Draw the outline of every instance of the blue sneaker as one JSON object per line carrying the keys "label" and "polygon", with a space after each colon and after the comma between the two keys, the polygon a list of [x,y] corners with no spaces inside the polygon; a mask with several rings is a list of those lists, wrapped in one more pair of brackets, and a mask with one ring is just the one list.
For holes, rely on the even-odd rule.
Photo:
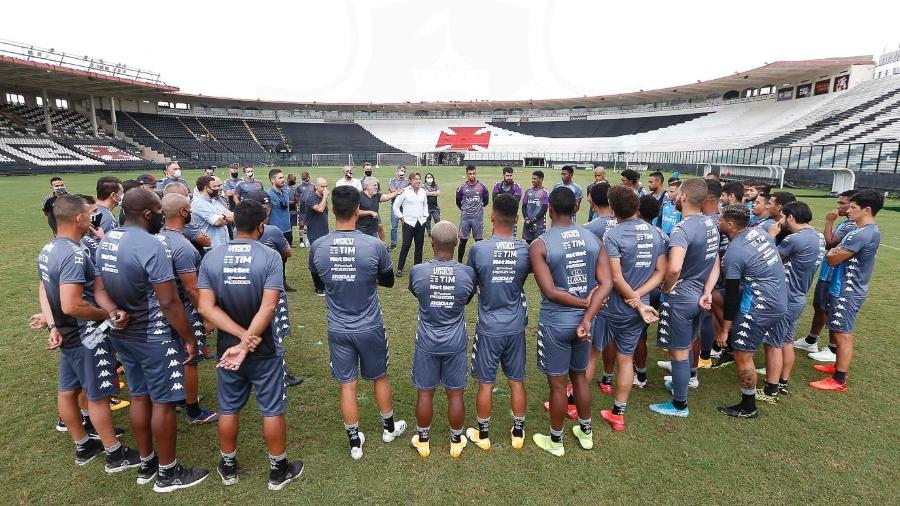
{"label": "blue sneaker", "polygon": [[681,409],[677,409],[670,400],[669,402],[653,404],[648,407],[652,411],[663,415],[679,417],[689,417],[689,408]]}
{"label": "blue sneaker", "polygon": [[196,417],[187,416],[188,420],[190,424],[199,424],[214,423],[219,419],[219,414],[206,408],[202,408]]}

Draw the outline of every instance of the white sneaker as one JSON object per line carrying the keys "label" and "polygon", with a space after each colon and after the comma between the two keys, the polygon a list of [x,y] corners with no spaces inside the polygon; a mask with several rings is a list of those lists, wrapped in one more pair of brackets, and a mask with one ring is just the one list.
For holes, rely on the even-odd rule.
{"label": "white sneaker", "polygon": [[717,359],[721,356],[722,352],[721,348],[719,351],[713,349],[713,350],[710,351],[710,358],[714,358]]}
{"label": "white sneaker", "polygon": [[794,348],[797,349],[806,351],[810,353],[814,353],[818,352],[818,348],[816,343],[811,344],[806,342],[806,337],[802,337],[795,340],[793,343]]}
{"label": "white sneaker", "polygon": [[[698,376],[694,376],[689,379],[689,383],[688,384],[689,388],[691,388],[695,389],[699,387],[699,380]],[[667,382],[671,382],[673,376],[669,375],[665,375],[667,376],[664,376],[664,383]]]}
{"label": "white sneaker", "polygon": [[821,362],[836,362],[836,356],[827,346],[820,351],[808,354],[808,357],[816,361]]}
{"label": "white sneaker", "polygon": [[647,384],[647,381],[639,381],[637,376],[636,373],[633,377],[633,386],[640,388],[645,388]]}
{"label": "white sneaker", "polygon": [[358,435],[360,440],[360,447],[351,447],[350,452],[351,457],[355,460],[361,459],[363,455],[363,446],[365,442],[365,437],[363,433],[359,431]]}
{"label": "white sneaker", "polygon": [[407,427],[407,423],[403,420],[398,420],[394,422],[395,427],[393,432],[388,432],[387,430],[383,430],[382,438],[384,443],[389,443],[393,441],[404,433]]}
{"label": "white sneaker", "polygon": [[298,248],[306,248],[306,245],[302,242],[301,241],[298,245]]}
{"label": "white sneaker", "polygon": [[757,368],[756,371],[759,375],[765,376],[767,372],[766,368]]}
{"label": "white sneaker", "polygon": [[657,361],[657,366],[670,372],[672,371],[671,361]]}

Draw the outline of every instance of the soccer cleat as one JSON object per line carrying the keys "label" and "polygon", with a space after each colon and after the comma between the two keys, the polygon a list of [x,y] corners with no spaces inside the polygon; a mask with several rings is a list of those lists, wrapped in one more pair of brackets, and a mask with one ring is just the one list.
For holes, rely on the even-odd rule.
{"label": "soccer cleat", "polygon": [[624,415],[619,415],[613,414],[611,410],[601,410],[600,413],[601,418],[608,422],[611,426],[613,430],[623,432],[625,429]]}
{"label": "soccer cleat", "polygon": [[756,400],[764,402],[771,404],[776,404],[780,401],[777,395],[772,395],[766,394],[763,389],[757,389],[755,396]]}
{"label": "soccer cleat", "polygon": [[[175,406],[176,412],[184,412],[186,409],[186,400],[176,401]],[[197,402],[198,404],[203,400],[203,396],[201,393],[197,398]]]}
{"label": "soccer cleat", "polygon": [[411,439],[411,446],[415,448],[418,452],[420,457],[427,458],[430,454],[430,441],[426,441],[422,442],[419,441],[419,434],[414,434]]}
{"label": "soccer cleat", "polygon": [[350,446],[350,455],[354,460],[358,460],[362,458],[363,454],[363,446],[365,442],[365,437],[362,432],[358,432],[358,436],[360,441],[360,446]]}
{"label": "soccer cleat", "polygon": [[673,403],[670,401],[662,403],[652,404],[649,407],[650,410],[656,413],[668,416],[681,417],[689,417],[689,408],[679,409],[675,407]]}
{"label": "soccer cleat", "polygon": [[572,384],[568,383],[566,387],[566,394],[567,398],[575,396],[574,395],[574,388]]}
{"label": "soccer cleat", "polygon": [[816,364],[812,367],[817,371],[827,374],[835,374],[835,364],[833,363],[831,364]]}
{"label": "soccer cleat", "polygon": [[383,442],[388,443],[392,442],[398,437],[402,435],[405,431],[407,427],[407,424],[405,420],[398,420],[394,422],[394,432],[388,432],[387,430],[383,430],[382,438]]}
{"label": "soccer cleat", "polygon": [[468,428],[465,434],[466,438],[470,440],[478,447],[483,450],[491,450],[491,443],[489,438],[480,439],[479,434],[479,430],[474,428]]}
{"label": "soccer cleat", "polygon": [[153,488],[153,492],[166,493],[195,486],[205,480],[209,473],[206,469],[185,468],[176,463],[170,474],[164,476],[162,472],[158,472],[156,481]]}
{"label": "soccer cleat", "polygon": [[[567,404],[567,410],[566,417],[572,420],[577,419],[577,409],[576,405],[572,404]],[[544,410],[549,412],[550,408],[549,405],[549,401],[544,401]]]}
{"label": "soccer cleat", "polygon": [[672,371],[671,361],[657,361],[657,366],[670,372]]}
{"label": "soccer cleat", "polygon": [[236,484],[239,480],[237,461],[236,457],[232,458],[227,458],[223,457],[217,467],[217,471],[222,481],[223,485],[228,486]]}
{"label": "soccer cleat", "polygon": [[713,364],[711,359],[712,358],[708,359],[699,358],[698,361],[698,369],[711,369]]}
{"label": "soccer cleat", "polygon": [[789,396],[790,392],[787,385],[786,384],[782,384],[780,383],[778,387],[779,391],[779,395],[783,396],[788,394]]}
{"label": "soccer cleat", "polygon": [[214,423],[219,419],[219,414],[213,411],[206,408],[202,408],[196,417],[187,416],[189,424],[199,424]]}
{"label": "soccer cleat", "polygon": [[557,443],[552,441],[551,436],[542,434],[534,434],[532,437],[534,443],[540,448],[557,457],[562,457],[565,453],[565,451],[562,442]]}
{"label": "soccer cleat", "polygon": [[828,377],[819,381],[810,382],[809,385],[813,388],[820,390],[828,391],[845,392],[848,388],[846,383],[840,383],[836,381],[833,377]]}
{"label": "soccer cleat", "polygon": [[138,469],[136,483],[139,485],[143,485],[148,483],[155,478],[158,472],[158,456],[154,455],[153,458],[148,461],[144,461],[142,460]]}
{"label": "soccer cleat", "polygon": [[[92,424],[88,425],[85,425],[85,429],[89,437],[94,440],[101,440],[100,435],[96,431]],[[118,427],[114,427],[114,433],[117,438],[121,437],[124,433],[124,429]]]}
{"label": "soccer cleat", "polygon": [[722,350],[716,350],[714,349],[710,351],[710,357],[716,359],[717,359],[721,356],[722,352]]}
{"label": "soccer cleat", "polygon": [[109,399],[110,410],[115,411],[126,408],[130,405],[130,401],[121,399],[116,396],[110,396]]}
{"label": "soccer cleat", "polygon": [[304,469],[304,464],[300,460],[289,462],[285,459],[276,465],[270,465],[270,469],[268,483],[268,490],[273,491],[280,490],[293,480],[301,475]]}
{"label": "soccer cleat", "polygon": [[104,450],[103,446],[99,441],[89,438],[86,443],[79,448],[76,448],[75,459],[76,464],[80,466],[86,465],[96,458],[99,455],[103,454]]}
{"label": "soccer cleat", "polygon": [[54,428],[57,432],[61,432],[63,433],[68,432],[68,429],[64,423],[61,419],[62,418],[58,418]]}
{"label": "soccer cleat", "polygon": [[316,295],[320,297],[325,297],[325,292],[324,290],[316,289],[315,292]]}
{"label": "soccer cleat", "polygon": [[105,472],[112,474],[117,473],[129,469],[140,467],[141,463],[139,452],[122,444],[119,449],[111,454],[107,454],[106,459]]}
{"label": "soccer cleat", "polygon": [[605,383],[601,381],[598,385],[600,392],[607,395],[612,395],[612,393],[613,389],[612,384]]}
{"label": "soccer cleat", "polygon": [[634,375],[633,380],[633,386],[637,387],[642,389],[646,387],[647,383],[647,380],[641,381],[638,379],[637,375]]}
{"label": "soccer cleat", "polygon": [[511,441],[511,445],[513,449],[519,449],[523,448],[524,444],[524,438],[525,434],[523,429],[523,435],[520,437],[515,436],[512,428],[510,429]]}
{"label": "soccer cleat", "polygon": [[758,410],[755,409],[751,411],[745,409],[739,404],[731,406],[720,406],[718,409],[720,412],[728,416],[738,418],[746,418],[744,419],[755,418],[758,414]]}
{"label": "soccer cleat", "polygon": [[814,353],[818,352],[818,348],[817,343],[807,343],[806,338],[802,337],[793,341],[793,348],[805,351],[809,353]]}
{"label": "soccer cleat", "polygon": [[285,374],[284,380],[286,386],[290,387],[297,386],[301,385],[305,380],[305,376],[296,376],[289,374]]}
{"label": "soccer cleat", "polygon": [[[688,387],[695,389],[699,387],[699,378],[696,376],[689,378]],[[664,385],[667,390],[672,391],[673,389],[672,380],[672,376],[666,375],[668,376],[664,376]]]}
{"label": "soccer cleat", "polygon": [[713,364],[712,369],[718,369],[730,365],[734,363],[734,357],[730,351],[723,350],[720,356],[717,361]]}
{"label": "soccer cleat", "polygon": [[395,276],[399,278],[399,277],[403,277],[403,270],[399,269],[396,272]]}
{"label": "soccer cleat", "polygon": [[582,449],[589,450],[593,448],[593,443],[592,432],[589,434],[585,434],[582,430],[580,425],[575,425],[572,429],[573,434],[575,435]]}
{"label": "soccer cleat", "polygon": [[450,453],[451,457],[455,458],[459,458],[463,450],[467,444],[467,439],[465,435],[460,435],[460,441],[456,443],[452,441],[450,443]]}
{"label": "soccer cleat", "polygon": [[819,362],[836,362],[836,354],[832,352],[830,348],[826,347],[821,350],[817,352],[808,354],[809,358]]}

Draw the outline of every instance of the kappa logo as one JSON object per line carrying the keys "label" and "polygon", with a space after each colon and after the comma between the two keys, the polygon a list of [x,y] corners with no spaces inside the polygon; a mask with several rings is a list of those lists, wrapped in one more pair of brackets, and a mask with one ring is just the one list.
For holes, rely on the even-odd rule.
{"label": "kappa logo", "polygon": [[95,352],[94,355],[95,357],[98,356],[107,354],[106,348],[98,347]]}
{"label": "kappa logo", "polygon": [[834,315],[835,318],[843,318],[843,314],[840,312],[835,312]]}
{"label": "kappa logo", "polygon": [[182,384],[178,382],[177,382],[172,385],[171,390],[182,390],[183,388]]}
{"label": "kappa logo", "polygon": [[659,325],[664,326],[669,326],[669,322],[668,324],[667,320],[660,320],[659,323]]}
{"label": "kappa logo", "polygon": [[103,381],[100,385],[100,389],[102,389],[109,388],[113,386],[111,382],[107,381]]}
{"label": "kappa logo", "polygon": [[840,310],[844,310],[845,308],[846,307],[841,304],[837,304],[836,309]]}
{"label": "kappa logo", "polygon": [[831,324],[836,326],[841,324],[841,322],[837,320],[833,320],[831,323]]}
{"label": "kappa logo", "polygon": [[442,129],[434,147],[438,149],[475,151],[480,149],[484,150],[488,149],[491,135],[491,131],[486,127],[448,127]]}
{"label": "kappa logo", "polygon": [[542,349],[538,349],[538,356],[543,357],[544,355],[543,351]]}
{"label": "kappa logo", "polygon": [[179,365],[179,361],[175,359],[171,359],[169,363],[167,368],[171,368],[176,367]]}
{"label": "kappa logo", "polygon": [[98,375],[98,379],[106,377],[111,376],[111,373],[107,370],[103,369]]}
{"label": "kappa logo", "polygon": [[152,332],[154,333],[152,334],[156,335],[160,335],[165,334],[165,331],[161,329],[158,329]]}
{"label": "kappa logo", "polygon": [[659,314],[663,317],[668,317],[669,315],[670,314],[666,311],[664,310]]}
{"label": "kappa logo", "polygon": [[765,309],[765,306],[761,304],[758,304],[754,307],[757,309]]}
{"label": "kappa logo", "polygon": [[166,356],[177,354],[177,351],[173,348],[168,348],[166,352]]}
{"label": "kappa logo", "polygon": [[746,345],[746,342],[744,340],[740,339],[736,340],[735,339],[735,344],[744,345]]}
{"label": "kappa logo", "polygon": [[740,325],[740,327],[748,329],[750,329],[750,325],[746,322],[742,322]]}
{"label": "kappa logo", "polygon": [[659,338],[659,342],[664,344],[668,343],[668,340],[665,338]]}
{"label": "kappa logo", "polygon": [[111,363],[104,358],[98,361],[97,364],[98,367],[101,367],[109,365]]}
{"label": "kappa logo", "polygon": [[666,329],[662,328],[660,328],[659,331],[660,334],[664,335],[668,335],[668,333]]}
{"label": "kappa logo", "polygon": [[748,333],[742,330],[743,331],[739,331],[737,334],[743,337],[749,337]]}
{"label": "kappa logo", "polygon": [[182,374],[178,371],[176,370],[175,372],[174,370],[170,376],[170,379],[176,379],[182,377]]}
{"label": "kappa logo", "polygon": [[753,320],[752,316],[748,314],[744,316],[746,320],[751,321]]}

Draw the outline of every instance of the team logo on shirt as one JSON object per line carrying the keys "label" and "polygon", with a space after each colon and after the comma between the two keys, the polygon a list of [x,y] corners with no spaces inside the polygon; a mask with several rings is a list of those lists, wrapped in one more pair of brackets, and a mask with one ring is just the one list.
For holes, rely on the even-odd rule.
{"label": "team logo on shirt", "polygon": [[100,386],[100,389],[103,389],[108,388],[114,386],[108,381],[103,381]]}

